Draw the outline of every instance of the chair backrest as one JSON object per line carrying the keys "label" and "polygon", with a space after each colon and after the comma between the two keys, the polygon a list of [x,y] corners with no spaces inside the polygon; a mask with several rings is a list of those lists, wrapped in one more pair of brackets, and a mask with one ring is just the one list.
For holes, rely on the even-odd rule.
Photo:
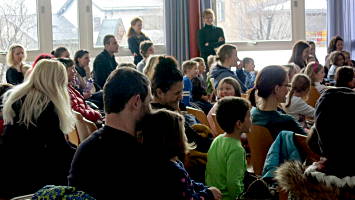
{"label": "chair backrest", "polygon": [[33,195],[34,194],[30,194],[28,195],[27,195],[15,197],[9,200],[31,200],[31,199]]}
{"label": "chair backrest", "polygon": [[217,136],[224,133],[225,131],[219,126],[216,116],[216,114],[212,114],[213,122],[215,123],[215,127],[217,132],[217,135],[215,136]]}
{"label": "chair backrest", "polygon": [[66,135],[67,140],[71,143],[77,146],[81,143],[80,142],[79,136],[77,132],[76,127],[72,132]]}
{"label": "chair backrest", "polygon": [[273,139],[269,131],[266,127],[256,125],[252,125],[251,130],[251,132],[247,134],[247,138],[251,154],[251,162],[253,169],[254,173],[257,175],[261,175],[264,164],[266,157],[268,151],[273,142]]}
{"label": "chair backrest", "polygon": [[299,151],[300,155],[306,160],[306,162],[310,164],[314,162],[319,161],[320,157],[320,156],[312,151],[309,147],[307,143],[307,136],[299,134],[294,134],[294,141],[296,146]]}
{"label": "chair backrest", "polygon": [[309,96],[306,102],[307,102],[307,104],[313,107],[315,107],[316,103],[320,96],[320,94],[317,89],[313,86],[311,86],[310,89]]}
{"label": "chair backrest", "polygon": [[75,111],[73,111],[74,115],[75,115],[76,119],[77,120],[75,124],[77,133],[79,137],[79,143],[83,142],[83,141],[95,131],[97,130],[96,124],[92,122],[83,117],[81,114]]}
{"label": "chair backrest", "polygon": [[201,110],[194,108],[190,107],[186,107],[186,109],[187,113],[188,113],[195,116],[200,123],[205,125],[209,127],[210,127],[209,123],[208,122],[206,114]]}

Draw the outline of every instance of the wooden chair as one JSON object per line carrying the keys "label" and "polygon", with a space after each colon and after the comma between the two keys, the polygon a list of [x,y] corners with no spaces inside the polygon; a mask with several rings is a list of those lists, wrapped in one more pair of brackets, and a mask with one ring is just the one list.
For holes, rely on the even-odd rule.
{"label": "wooden chair", "polygon": [[79,138],[79,144],[82,142],[95,131],[97,130],[96,124],[92,122],[83,117],[81,114],[75,111],[73,111],[73,112],[75,116],[77,121],[76,121],[75,125],[77,134],[78,134]]}
{"label": "wooden chair", "polygon": [[190,107],[186,107],[187,113],[188,113],[195,116],[200,123],[205,125],[209,127],[210,127],[209,123],[208,122],[206,114],[201,110],[194,108]]}
{"label": "wooden chair", "polygon": [[216,114],[212,114],[213,121],[214,121],[217,132],[217,136],[224,133],[225,132],[219,125],[217,121]]}
{"label": "wooden chair", "polygon": [[251,130],[251,132],[247,134],[247,138],[251,154],[251,165],[252,163],[253,170],[256,175],[261,175],[268,150],[273,142],[273,139],[268,129],[265,127],[260,126],[256,125],[252,125]]}
{"label": "wooden chair", "polygon": [[79,136],[76,130],[76,127],[72,132],[66,135],[67,140],[71,143],[77,146],[81,143],[80,142]]}
{"label": "wooden chair", "polygon": [[306,163],[310,164],[314,162],[319,161],[320,157],[320,156],[312,151],[309,147],[307,143],[307,136],[299,134],[295,134],[294,137],[294,142],[297,148],[298,149],[301,156],[303,158],[306,160]]}
{"label": "wooden chair", "polygon": [[307,104],[313,107],[315,107],[316,103],[320,96],[320,94],[317,89],[313,86],[311,86],[310,89],[309,96],[306,102],[307,102]]}
{"label": "wooden chair", "polygon": [[34,194],[30,194],[28,195],[20,196],[9,199],[11,200],[31,200],[31,199],[33,195]]}

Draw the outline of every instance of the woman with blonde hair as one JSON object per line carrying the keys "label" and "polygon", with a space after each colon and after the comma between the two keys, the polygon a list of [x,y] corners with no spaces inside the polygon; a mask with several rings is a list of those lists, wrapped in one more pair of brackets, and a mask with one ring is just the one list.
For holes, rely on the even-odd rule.
{"label": "woman with blonde hair", "polygon": [[161,56],[153,56],[153,55],[149,57],[145,66],[143,70],[143,73],[147,76],[149,80],[152,80],[154,72],[155,72],[155,67],[158,63],[159,62],[159,58],[163,57]]}
{"label": "woman with blonde hair", "polygon": [[74,128],[75,119],[73,117],[70,105],[70,101],[67,90],[68,81],[66,68],[59,61],[44,59],[39,61],[25,82],[15,87],[5,94],[4,102],[3,115],[5,126],[4,134],[2,138],[3,142],[3,161],[1,167],[6,168],[0,170],[3,174],[0,175],[2,178],[0,185],[4,193],[0,192],[0,197],[10,197],[33,193],[45,185],[67,185],[66,179],[75,150],[66,140],[64,134],[70,133]]}
{"label": "woman with blonde hair", "polygon": [[128,45],[130,50],[134,57],[134,64],[137,65],[143,58],[139,50],[140,44],[141,42],[146,40],[150,40],[142,31],[142,26],[143,22],[142,18],[138,17],[136,17],[131,20],[131,26],[128,31],[127,38],[128,36]]}
{"label": "woman with blonde hair", "polygon": [[19,44],[13,44],[15,45],[11,45],[8,51],[6,58],[7,64],[9,67],[6,72],[6,81],[11,84],[16,85],[22,83],[24,79],[24,72],[23,65],[24,67],[24,62],[26,59],[26,53],[23,46]]}

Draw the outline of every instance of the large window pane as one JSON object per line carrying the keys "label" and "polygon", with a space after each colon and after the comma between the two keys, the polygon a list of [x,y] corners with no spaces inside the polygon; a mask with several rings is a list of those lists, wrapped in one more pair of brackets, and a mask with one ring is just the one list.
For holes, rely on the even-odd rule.
{"label": "large window pane", "polygon": [[264,41],[283,40],[290,41],[292,38],[291,1],[289,0],[216,0],[217,20],[217,25],[223,28],[227,42],[247,41],[249,40]]}
{"label": "large window pane", "polygon": [[61,47],[62,46],[67,48],[70,52],[72,58],[74,53],[78,50],[79,46],[78,18],[77,6],[78,4],[77,0],[64,1],[58,0],[51,0],[52,12],[52,20],[53,42],[53,48]]}
{"label": "large window pane", "polygon": [[143,32],[152,40],[154,44],[165,44],[164,22],[163,4],[164,0],[131,0],[127,1],[117,0],[93,0],[92,6],[93,14],[93,43],[95,47],[103,47],[103,39],[106,34],[114,34],[118,38],[120,46],[128,46],[127,41],[127,37],[126,35],[130,26],[130,22],[133,18],[138,16],[143,19]]}
{"label": "large window pane", "polygon": [[327,46],[326,42],[327,38],[327,24],[326,20],[327,16],[327,0],[306,0],[305,3],[305,21],[306,39],[315,42],[317,48],[316,49],[316,54],[320,62],[323,63],[327,52],[326,51]]}
{"label": "large window pane", "polygon": [[21,44],[28,50],[38,49],[38,45],[37,20],[37,16],[36,11],[37,7],[36,0],[0,0],[0,51],[7,51],[9,46],[15,43]]}

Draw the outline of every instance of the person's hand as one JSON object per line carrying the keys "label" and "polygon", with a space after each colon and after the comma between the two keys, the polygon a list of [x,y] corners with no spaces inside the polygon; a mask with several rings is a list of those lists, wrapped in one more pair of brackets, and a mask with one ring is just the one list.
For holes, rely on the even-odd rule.
{"label": "person's hand", "polygon": [[209,187],[208,189],[211,191],[213,195],[215,200],[218,200],[222,199],[222,194],[220,190],[218,188],[214,187]]}
{"label": "person's hand", "polygon": [[83,95],[84,99],[87,99],[91,97],[92,95],[90,91],[88,92],[83,92]]}
{"label": "person's hand", "polygon": [[207,42],[203,45],[208,46],[209,46],[209,43]]}
{"label": "person's hand", "polygon": [[224,37],[219,37],[218,40],[218,42],[221,42],[225,40]]}

